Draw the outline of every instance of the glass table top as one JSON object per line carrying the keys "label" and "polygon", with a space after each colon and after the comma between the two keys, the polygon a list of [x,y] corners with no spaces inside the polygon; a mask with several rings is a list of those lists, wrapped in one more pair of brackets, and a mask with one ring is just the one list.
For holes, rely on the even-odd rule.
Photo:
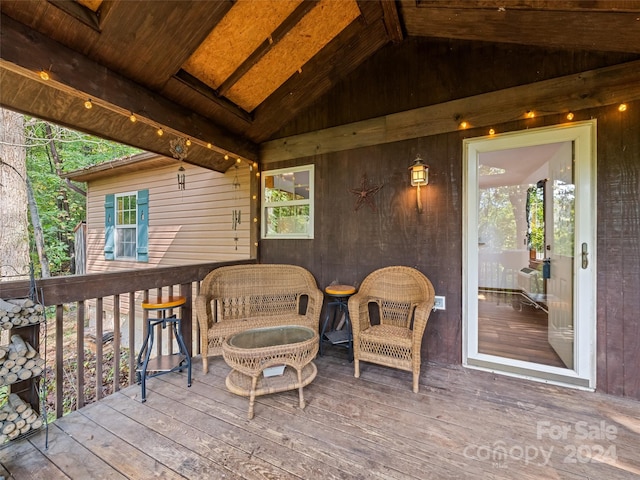
{"label": "glass table top", "polygon": [[315,333],[312,329],[303,326],[289,325],[283,326],[258,328],[247,330],[233,335],[227,339],[228,343],[233,347],[247,349],[270,347],[298,343],[309,340],[314,337]]}

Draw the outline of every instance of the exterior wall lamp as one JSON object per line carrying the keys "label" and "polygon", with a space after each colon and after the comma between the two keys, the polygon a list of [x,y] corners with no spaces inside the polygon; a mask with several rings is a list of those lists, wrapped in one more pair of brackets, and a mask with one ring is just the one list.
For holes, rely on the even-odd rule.
{"label": "exterior wall lamp", "polygon": [[429,166],[424,163],[419,153],[417,154],[413,165],[409,167],[410,174],[411,186],[417,187],[416,194],[418,214],[423,212],[420,190],[420,187],[428,185],[429,177]]}

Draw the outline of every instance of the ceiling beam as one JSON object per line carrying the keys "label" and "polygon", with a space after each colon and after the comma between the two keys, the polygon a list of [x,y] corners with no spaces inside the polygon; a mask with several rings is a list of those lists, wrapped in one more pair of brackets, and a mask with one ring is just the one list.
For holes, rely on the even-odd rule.
{"label": "ceiling beam", "polygon": [[395,0],[380,0],[381,5],[383,12],[383,18],[390,40],[395,44],[401,43],[404,38],[404,35],[398,12],[397,6]]}
{"label": "ceiling beam", "polygon": [[[211,154],[238,156],[253,161],[257,160],[257,146],[217,126],[209,119],[196,114],[129,80],[82,55],[3,15],[0,19],[2,26],[0,37],[0,56],[2,69],[23,76],[23,81],[42,82],[37,73],[42,69],[50,69],[49,88],[57,88],[61,97],[77,97],[80,105],[88,98],[115,112],[134,113],[146,122],[207,145],[212,144]],[[8,97],[4,85],[0,85],[0,103],[6,106],[19,103],[17,99]],[[144,149],[149,147],[140,145],[134,136],[115,140]],[[65,111],[61,108],[56,110],[60,118],[49,119],[65,125]],[[97,130],[88,132],[111,139],[111,134]],[[29,105],[34,100],[24,98],[20,104]],[[15,75],[3,75],[6,82]],[[15,95],[27,89],[13,89]],[[126,130],[119,135],[128,135]],[[56,111],[50,111],[55,117]]]}
{"label": "ceiling beam", "polygon": [[318,5],[319,0],[304,1],[284,20],[272,34],[269,39],[266,39],[217,89],[219,95],[224,96],[240,79],[245,74],[255,65],[283,38],[314,8]]}
{"label": "ceiling beam", "polygon": [[[15,72],[15,64],[5,68],[7,63],[0,59],[0,103],[3,107],[75,130],[98,136],[104,139],[126,144],[167,157],[172,157],[170,142],[177,137],[174,131],[165,130],[165,134],[160,138],[156,131],[157,127],[140,120],[133,123],[129,121],[127,115],[114,111],[113,107],[106,108],[102,102],[93,101],[91,110],[83,106],[84,100],[67,93],[52,81],[37,81],[24,72]],[[209,148],[204,144],[193,141],[188,151],[188,157],[185,162],[223,173],[235,163],[234,157],[224,159],[224,154]]]}
{"label": "ceiling beam", "polygon": [[633,0],[627,4],[633,4],[637,8],[624,11],[584,10],[562,11],[557,10],[511,9],[503,6],[492,8],[453,8],[416,6],[415,0],[400,0],[400,14],[409,36],[437,37],[501,43],[514,43],[552,48],[640,53],[640,2]]}
{"label": "ceiling beam", "polygon": [[174,77],[178,81],[197,92],[209,101],[214,103],[218,107],[237,117],[247,124],[250,124],[253,120],[251,114],[242,109],[232,102],[223,97],[215,90],[186,71],[181,69]]}
{"label": "ceiling beam", "polygon": [[493,127],[516,120],[525,119],[526,110],[533,111],[537,117],[573,112],[620,103],[640,100],[640,60],[514,87],[384,116],[266,142],[261,145],[260,165],[288,160],[423,137],[460,130],[461,121],[468,123],[468,128]]}

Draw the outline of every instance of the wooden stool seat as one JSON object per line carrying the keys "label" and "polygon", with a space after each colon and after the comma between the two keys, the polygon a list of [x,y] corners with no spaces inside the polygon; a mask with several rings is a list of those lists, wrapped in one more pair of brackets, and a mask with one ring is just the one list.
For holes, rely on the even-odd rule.
{"label": "wooden stool seat", "polygon": [[356,287],[349,285],[330,285],[325,288],[325,292],[330,295],[335,296],[349,296],[356,293]]}
{"label": "wooden stool seat", "polygon": [[186,302],[186,298],[183,296],[168,296],[166,297],[159,297],[154,301],[149,300],[141,303],[142,308],[146,310],[157,310],[168,309],[183,306]]}

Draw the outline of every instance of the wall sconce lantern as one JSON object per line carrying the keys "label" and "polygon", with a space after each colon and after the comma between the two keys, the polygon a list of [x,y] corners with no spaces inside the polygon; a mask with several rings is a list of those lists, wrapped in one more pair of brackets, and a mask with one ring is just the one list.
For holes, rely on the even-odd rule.
{"label": "wall sconce lantern", "polygon": [[428,185],[429,177],[429,166],[424,163],[419,153],[417,154],[413,165],[409,168],[410,174],[411,186],[416,186],[417,188],[416,193],[418,213],[422,213],[423,210],[420,192],[420,187]]}

